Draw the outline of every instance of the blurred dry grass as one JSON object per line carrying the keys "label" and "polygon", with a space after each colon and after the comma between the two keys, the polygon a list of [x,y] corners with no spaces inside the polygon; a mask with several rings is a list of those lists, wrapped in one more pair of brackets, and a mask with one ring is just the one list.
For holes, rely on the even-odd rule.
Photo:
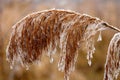
{"label": "blurred dry grass", "polygon": [[[42,58],[42,62],[41,62],[40,66],[36,65],[32,65],[28,71],[19,67],[19,66],[12,70],[10,70],[9,65],[6,61],[5,53],[6,45],[8,42],[11,31],[11,27],[18,21],[29,13],[33,12],[34,11],[38,11],[46,9],[55,8],[53,7],[58,8],[69,9],[82,13],[86,13],[93,16],[96,16],[106,21],[115,26],[120,26],[120,21],[119,23],[120,15],[120,1],[118,0],[73,0],[68,0],[70,1],[64,0],[59,1],[55,0],[39,0],[41,1],[35,0],[31,1],[27,0],[23,2],[22,0],[0,0],[0,1],[3,6],[1,7],[0,5],[0,80],[63,80],[63,73],[59,72],[57,69],[57,64],[58,60],[57,57],[58,55],[55,56],[55,60],[53,64],[50,64],[49,61],[48,57],[46,57]],[[75,71],[71,76],[71,80],[102,80],[104,71],[104,66],[108,44],[114,32],[115,31],[109,30],[109,31],[103,32],[103,41],[101,42],[97,42],[95,46],[96,46],[96,51],[94,55],[93,62],[92,66],[90,67],[88,66],[86,58],[86,54],[85,51],[80,50],[79,55],[76,65],[76,69]]]}

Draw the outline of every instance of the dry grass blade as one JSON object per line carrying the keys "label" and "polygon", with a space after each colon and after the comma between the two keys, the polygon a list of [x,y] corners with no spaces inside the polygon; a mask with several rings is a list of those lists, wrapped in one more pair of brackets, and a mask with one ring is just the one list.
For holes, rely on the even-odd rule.
{"label": "dry grass blade", "polygon": [[109,45],[107,57],[106,62],[105,69],[104,80],[112,80],[117,79],[118,76],[120,71],[120,33],[116,33],[112,39]]}
{"label": "dry grass blade", "polygon": [[[12,34],[10,39],[9,44],[6,51],[7,53],[7,60],[11,63],[12,67],[16,62],[18,63],[20,62],[22,66],[28,67],[29,63],[33,63],[41,59],[42,54],[45,52],[47,53],[50,58],[50,61],[53,62],[53,60],[52,56],[56,51],[56,47],[59,47],[61,50],[60,57],[61,55],[58,65],[59,70],[65,72],[65,79],[68,80],[71,72],[74,71],[74,66],[77,58],[79,47],[80,49],[81,43],[82,41],[86,43],[86,47],[88,52],[88,56],[87,57],[89,65],[91,65],[91,59],[95,49],[94,46],[94,42],[93,38],[96,33],[98,32],[102,33],[100,32],[106,28],[104,27],[111,27],[100,19],[89,16],[90,15],[80,14],[72,11],[58,10],[49,10],[47,11],[37,12],[29,15],[24,18],[16,24],[13,27],[13,29]],[[117,30],[116,27],[115,30]],[[107,25],[102,25],[105,24]]]}

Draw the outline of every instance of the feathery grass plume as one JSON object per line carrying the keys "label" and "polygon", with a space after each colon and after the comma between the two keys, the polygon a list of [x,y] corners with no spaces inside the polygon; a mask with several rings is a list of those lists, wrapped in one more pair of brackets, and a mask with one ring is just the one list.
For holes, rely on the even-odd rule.
{"label": "feathery grass plume", "polygon": [[105,67],[104,80],[112,80],[117,79],[118,76],[120,71],[120,33],[116,33],[110,42],[108,49],[106,62]]}
{"label": "feathery grass plume", "polygon": [[[95,49],[94,46],[94,35],[99,31],[101,35],[101,31],[107,28],[107,27],[115,30],[120,31],[119,29],[113,27],[99,19],[88,15],[82,14],[76,12],[64,10],[45,10],[47,11],[37,12],[30,14],[21,20],[13,26],[13,29],[9,43],[7,47],[6,54],[8,62],[10,62],[11,66],[11,68],[17,63],[21,63],[22,67],[27,67],[28,70],[29,64],[30,63],[34,63],[39,60],[40,60],[42,55],[45,53],[50,57],[50,62],[53,62],[53,54],[56,53],[56,47],[59,47],[60,49],[60,59],[58,65],[58,69],[65,72],[65,79],[68,80],[69,80],[69,76],[72,71],[74,71],[76,59],[77,59],[78,51],[80,48],[82,42],[85,42],[86,44],[87,53],[88,53],[87,57],[89,65],[91,65],[91,59]],[[101,36],[100,35],[98,41],[101,40]]]}

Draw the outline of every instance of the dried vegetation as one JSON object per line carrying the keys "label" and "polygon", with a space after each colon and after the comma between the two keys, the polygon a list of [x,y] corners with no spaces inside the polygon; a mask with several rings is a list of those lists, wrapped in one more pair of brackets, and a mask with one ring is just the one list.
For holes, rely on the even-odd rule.
{"label": "dried vegetation", "polygon": [[[50,62],[53,62],[53,53],[54,55],[59,47],[60,51],[60,59],[58,63],[58,68],[59,70],[64,72],[65,74],[65,79],[68,80],[69,80],[69,76],[72,71],[74,71],[75,65],[76,59],[77,61],[78,51],[83,43],[85,43],[86,47],[87,53],[88,64],[91,65],[92,54],[93,54],[95,50],[94,43],[94,36],[98,31],[100,34],[98,38],[98,42],[102,40],[101,35],[101,31],[107,29],[105,28],[110,28],[116,30],[116,31],[120,31],[120,30],[116,28],[97,18],[89,16],[89,15],[77,13],[72,11],[58,10],[47,10],[49,11],[36,12],[27,16],[14,25],[10,40],[6,50],[7,54],[7,59],[10,63],[11,64],[11,68],[16,64],[20,64],[28,69],[30,63],[37,63],[40,61],[43,54],[47,54],[50,58]],[[112,80],[110,79],[105,79],[108,80]]]}

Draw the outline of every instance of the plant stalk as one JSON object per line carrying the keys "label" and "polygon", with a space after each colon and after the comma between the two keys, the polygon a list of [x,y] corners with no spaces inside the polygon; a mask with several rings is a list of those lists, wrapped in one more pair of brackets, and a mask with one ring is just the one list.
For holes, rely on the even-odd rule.
{"label": "plant stalk", "polygon": [[120,29],[111,25],[110,25],[107,23],[103,22],[102,25],[103,25],[114,30],[118,32],[120,32]]}

